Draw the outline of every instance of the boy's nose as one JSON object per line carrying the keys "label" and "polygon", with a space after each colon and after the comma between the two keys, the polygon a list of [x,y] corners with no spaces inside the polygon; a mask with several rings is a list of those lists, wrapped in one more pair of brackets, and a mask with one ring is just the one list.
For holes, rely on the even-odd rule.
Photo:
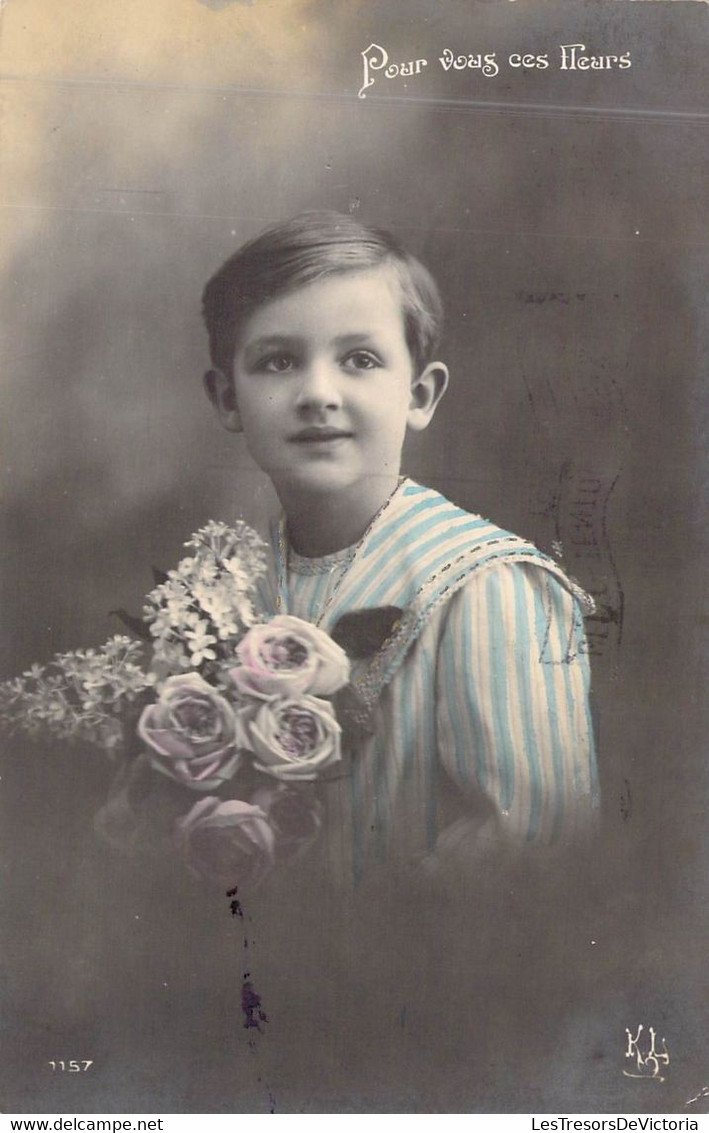
{"label": "boy's nose", "polygon": [[296,405],[299,411],[318,410],[326,408],[338,408],[342,403],[342,399],[337,374],[331,366],[323,362],[315,362],[305,368],[297,394]]}

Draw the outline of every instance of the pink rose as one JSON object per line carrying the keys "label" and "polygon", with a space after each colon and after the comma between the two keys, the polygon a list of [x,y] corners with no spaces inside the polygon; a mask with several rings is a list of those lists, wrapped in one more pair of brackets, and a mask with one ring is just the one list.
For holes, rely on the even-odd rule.
{"label": "pink rose", "polygon": [[341,730],[330,702],[311,696],[303,696],[295,698],[276,697],[239,710],[239,722],[243,729],[246,745],[254,756],[254,766],[261,771],[283,781],[313,780],[341,761],[340,740]]}
{"label": "pink rose", "polygon": [[150,755],[153,766],[174,779],[198,790],[215,790],[234,775],[240,760],[236,745],[236,719],[231,704],[195,672],[166,678],[157,702],[144,708],[138,724],[138,734],[152,749]]}
{"label": "pink rose", "polygon": [[253,626],[240,642],[236,650],[240,665],[230,670],[230,674],[240,692],[260,696],[296,696],[304,693],[323,696],[329,696],[349,682],[349,662],[344,650],[323,631],[310,623],[289,615],[281,615],[273,618],[270,622]]}
{"label": "pink rose", "polygon": [[261,807],[238,800],[223,801],[214,797],[208,797],[197,802],[186,816],[178,822],[177,836],[190,871],[197,876],[229,886],[238,885],[257,885],[274,864],[275,837],[265,813]]}

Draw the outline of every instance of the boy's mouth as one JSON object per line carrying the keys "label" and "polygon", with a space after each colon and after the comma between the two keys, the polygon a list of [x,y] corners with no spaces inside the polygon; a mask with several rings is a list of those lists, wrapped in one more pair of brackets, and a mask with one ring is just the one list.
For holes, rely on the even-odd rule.
{"label": "boy's mouth", "polygon": [[310,443],[322,443],[329,442],[345,438],[351,438],[353,434],[348,431],[326,426],[312,426],[306,428],[291,436],[290,440],[295,443],[309,444]]}

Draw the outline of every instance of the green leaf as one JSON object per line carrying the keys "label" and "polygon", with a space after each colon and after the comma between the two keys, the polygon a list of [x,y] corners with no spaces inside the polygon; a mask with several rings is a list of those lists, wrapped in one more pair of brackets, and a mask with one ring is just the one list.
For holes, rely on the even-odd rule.
{"label": "green leaf", "polygon": [[119,608],[109,611],[109,616],[118,617],[125,627],[131,632],[133,636],[143,641],[152,642],[152,636],[149,631],[148,624],[142,619],[129,614],[124,608]]}
{"label": "green leaf", "polygon": [[387,606],[347,613],[340,618],[331,632],[332,639],[342,647],[351,659],[361,659],[372,655],[378,651],[390,635],[403,611],[397,606]]}
{"label": "green leaf", "polygon": [[365,702],[356,691],[352,684],[349,684],[336,693],[332,699],[338,721],[342,729],[343,737],[343,747],[351,751],[356,750],[360,743],[374,733],[371,711]]}

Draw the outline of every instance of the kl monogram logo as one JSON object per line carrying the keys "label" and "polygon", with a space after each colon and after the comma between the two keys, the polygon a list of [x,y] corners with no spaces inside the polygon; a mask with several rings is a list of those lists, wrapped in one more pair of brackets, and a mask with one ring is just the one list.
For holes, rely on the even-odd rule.
{"label": "kl monogram logo", "polygon": [[625,1054],[626,1059],[635,1059],[635,1071],[623,1070],[625,1076],[633,1078],[646,1078],[653,1079],[663,1082],[664,1078],[660,1073],[660,1065],[669,1066],[670,1060],[665,1038],[661,1038],[662,1050],[657,1049],[656,1044],[657,1040],[655,1031],[653,1027],[648,1027],[648,1033],[642,1045],[646,1048],[644,1053],[640,1046],[641,1035],[644,1030],[643,1025],[638,1025],[637,1035],[633,1038],[631,1030],[625,1027],[628,1042]]}

